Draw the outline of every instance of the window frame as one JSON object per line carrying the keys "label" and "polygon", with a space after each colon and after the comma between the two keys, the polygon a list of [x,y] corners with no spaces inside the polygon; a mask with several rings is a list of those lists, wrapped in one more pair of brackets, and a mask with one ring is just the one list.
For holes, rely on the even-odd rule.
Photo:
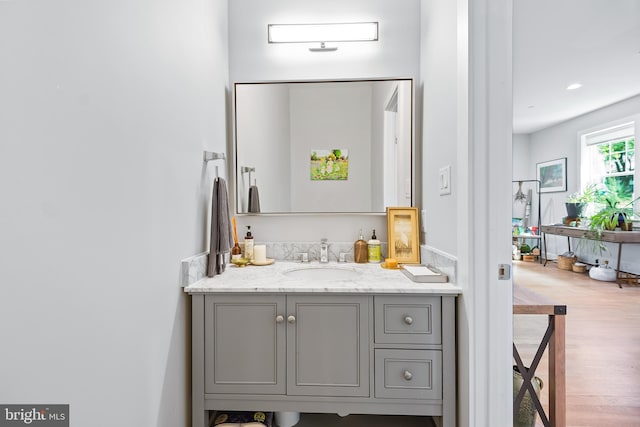
{"label": "window frame", "polygon": [[604,123],[578,132],[577,143],[577,164],[579,177],[577,191],[582,191],[590,183],[590,176],[583,164],[583,158],[585,157],[587,147],[596,144],[612,140],[616,138],[615,134],[619,133],[622,140],[622,131],[625,127],[633,126],[634,144],[634,156],[635,168],[633,172],[634,180],[633,199],[637,198],[640,194],[640,173],[638,170],[640,155],[637,144],[640,134],[640,114]]}

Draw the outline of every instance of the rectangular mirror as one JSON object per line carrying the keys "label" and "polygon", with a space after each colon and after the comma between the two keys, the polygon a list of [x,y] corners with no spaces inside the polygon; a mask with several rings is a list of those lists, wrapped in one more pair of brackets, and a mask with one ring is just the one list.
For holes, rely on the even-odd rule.
{"label": "rectangular mirror", "polygon": [[235,83],[236,212],[270,214],[297,213],[384,213],[386,206],[412,206],[412,187],[413,91],[411,79],[393,80],[325,81],[303,82]]}

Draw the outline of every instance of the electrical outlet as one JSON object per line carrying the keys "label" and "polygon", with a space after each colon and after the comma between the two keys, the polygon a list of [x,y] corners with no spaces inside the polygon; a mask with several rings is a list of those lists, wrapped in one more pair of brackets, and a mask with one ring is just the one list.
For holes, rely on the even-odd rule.
{"label": "electrical outlet", "polygon": [[451,194],[451,166],[447,165],[439,170],[439,194],[444,195]]}

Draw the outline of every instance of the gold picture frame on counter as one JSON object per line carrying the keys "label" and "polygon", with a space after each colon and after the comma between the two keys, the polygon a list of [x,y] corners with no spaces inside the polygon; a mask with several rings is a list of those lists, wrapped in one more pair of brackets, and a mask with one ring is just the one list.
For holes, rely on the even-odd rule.
{"label": "gold picture frame on counter", "polygon": [[419,234],[418,221],[418,209],[415,207],[386,207],[387,221],[388,247],[389,257],[396,259],[399,264],[420,264],[420,258]]}

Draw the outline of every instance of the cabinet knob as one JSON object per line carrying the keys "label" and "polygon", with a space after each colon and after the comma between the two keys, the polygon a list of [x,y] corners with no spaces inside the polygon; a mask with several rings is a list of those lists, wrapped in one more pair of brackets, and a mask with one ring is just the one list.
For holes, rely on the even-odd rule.
{"label": "cabinet knob", "polygon": [[408,381],[410,381],[411,380],[413,375],[412,374],[410,371],[406,370],[403,373],[404,379]]}
{"label": "cabinet knob", "polygon": [[277,315],[276,318],[276,323],[278,323],[279,324],[284,322],[284,316],[282,315]]}
{"label": "cabinet knob", "polygon": [[410,316],[405,316],[404,319],[404,321],[407,325],[411,325],[413,322],[413,318]]}
{"label": "cabinet knob", "polygon": [[287,322],[291,324],[294,324],[296,321],[296,317],[293,315],[289,315],[287,319]]}

